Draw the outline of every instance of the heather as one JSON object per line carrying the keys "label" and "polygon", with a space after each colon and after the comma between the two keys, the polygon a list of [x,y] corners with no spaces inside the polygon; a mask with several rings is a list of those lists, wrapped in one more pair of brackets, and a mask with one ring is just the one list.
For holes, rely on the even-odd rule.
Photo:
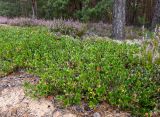
{"label": "heather", "polygon": [[[33,26],[44,26],[48,28],[53,34],[58,36],[67,35],[78,38],[83,39],[85,39],[89,37],[102,37],[106,38],[111,37],[112,29],[112,25],[107,23],[101,22],[103,21],[96,23],[92,23],[90,22],[86,23],[69,19],[68,20],[62,19],[57,19],[49,20],[41,19],[23,18],[24,17],[10,18],[0,16],[0,24],[6,24],[12,26],[30,27]],[[141,40],[143,37],[144,35],[146,38],[150,38],[150,32],[148,29],[139,27],[127,26],[125,30],[126,34],[126,39],[132,40],[137,39]]]}
{"label": "heather", "polygon": [[[25,82],[26,93],[34,97],[43,97],[52,95],[65,106],[77,105],[81,105],[82,102],[87,104],[91,109],[97,106],[96,105],[105,101],[112,105],[131,112],[135,115],[140,116],[144,115],[146,113],[151,113],[158,110],[159,90],[159,79],[160,67],[159,58],[154,58],[154,56],[159,45],[157,45],[159,38],[155,35],[155,40],[146,42],[144,48],[136,44],[119,43],[110,40],[92,39],[81,40],[68,36],[55,36],[52,31],[45,27],[20,27],[0,26],[0,76],[3,76],[19,69],[24,69],[25,71],[40,77],[39,83],[34,85]],[[152,52],[152,48],[154,48]]]}

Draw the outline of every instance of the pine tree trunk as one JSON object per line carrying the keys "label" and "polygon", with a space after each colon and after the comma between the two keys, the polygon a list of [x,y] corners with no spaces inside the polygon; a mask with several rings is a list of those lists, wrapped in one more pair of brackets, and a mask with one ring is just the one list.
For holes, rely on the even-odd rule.
{"label": "pine tree trunk", "polygon": [[154,15],[152,21],[152,31],[156,26],[158,24],[160,24],[160,0],[157,0],[156,3],[154,11]]}
{"label": "pine tree trunk", "polygon": [[124,39],[125,37],[125,26],[126,20],[125,16],[126,18],[125,14],[126,14],[125,10],[126,4],[126,0],[114,0],[113,11],[113,25],[112,29],[113,27],[112,37],[116,39]]}

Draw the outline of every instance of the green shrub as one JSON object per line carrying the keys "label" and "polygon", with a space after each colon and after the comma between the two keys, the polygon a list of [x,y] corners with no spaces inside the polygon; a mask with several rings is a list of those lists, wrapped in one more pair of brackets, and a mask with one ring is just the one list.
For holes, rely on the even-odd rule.
{"label": "green shrub", "polygon": [[94,1],[88,0],[81,0],[81,2],[84,6],[83,5],[82,9],[78,9],[74,14],[76,17],[77,18],[82,21],[86,22],[91,21],[98,21],[102,20],[106,21],[111,22],[112,16],[112,10],[113,0],[101,0],[97,1],[95,5],[94,6]]}
{"label": "green shrub", "polygon": [[7,0],[9,1],[3,0],[1,0],[0,3],[0,16],[4,16],[11,17],[19,16],[21,14],[17,11],[19,11],[19,7],[15,5],[17,5],[15,2],[11,1]]}
{"label": "green shrub", "polygon": [[55,97],[66,105],[81,104],[82,101],[88,104],[90,108],[93,108],[99,103],[106,101],[110,104],[120,107],[124,109],[132,111],[133,114],[140,115],[144,115],[144,113],[148,113],[156,109],[158,102],[159,84],[153,79],[158,78],[160,66],[159,64],[153,64],[147,61],[144,65],[143,59],[134,55],[141,51],[140,47],[136,45],[119,44],[115,42],[104,40],[86,40],[82,41],[69,39],[68,37],[63,37],[57,40],[46,28],[32,28],[0,27],[0,73],[2,74],[8,73],[17,68],[25,67],[27,71],[36,75],[40,77],[40,80],[38,84],[33,86],[33,85],[26,83],[26,92],[32,96],[40,97],[43,96],[54,95]]}

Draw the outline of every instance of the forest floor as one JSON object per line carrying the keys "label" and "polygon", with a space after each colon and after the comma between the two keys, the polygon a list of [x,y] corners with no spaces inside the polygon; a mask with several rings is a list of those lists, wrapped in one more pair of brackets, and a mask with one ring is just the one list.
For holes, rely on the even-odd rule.
{"label": "forest floor", "polygon": [[[28,74],[23,71],[20,71],[13,73],[4,77],[0,78],[0,117],[82,117],[80,116],[91,117],[128,117],[131,115],[127,112],[124,112],[119,110],[119,109],[111,107],[111,106],[105,103],[100,105],[94,110],[88,110],[85,106],[85,104],[83,107],[73,106],[66,109],[63,108],[57,105],[53,97],[50,97],[38,99],[33,99],[25,95],[25,93],[23,85],[25,82],[29,82],[33,84],[37,82],[39,78],[33,75]],[[4,24],[0,24],[0,26],[8,26],[10,25]]]}
{"label": "forest floor", "polygon": [[25,95],[24,89],[23,88],[23,84],[24,82],[37,83],[37,82],[39,78],[35,76],[28,74],[23,71],[18,71],[20,72],[13,73],[0,79],[0,116],[3,117],[79,117],[83,116],[88,117],[129,117],[130,115],[129,113],[121,111],[118,109],[112,107],[107,104],[103,104],[98,106],[95,110],[86,110],[82,108],[75,106],[70,107],[66,109],[65,109],[58,107],[53,97],[50,97],[38,99],[32,99]]}
{"label": "forest floor", "polygon": [[[69,107],[65,108],[58,104],[54,98],[54,96],[50,96],[38,99],[34,99],[27,96],[24,89],[23,85],[25,82],[29,82],[33,84],[34,84],[38,83],[39,79],[39,77],[29,74],[22,70],[15,72],[8,75],[0,78],[0,117],[129,117],[131,116],[130,112],[126,112],[122,111],[116,107],[113,107],[106,103],[102,103],[99,105],[93,110],[89,109],[89,107],[84,104],[80,106],[76,106],[76,105]],[[111,34],[110,30],[110,25],[105,24],[107,25],[105,26],[102,24],[93,24],[89,27],[91,27],[86,36],[90,37],[94,37],[99,39],[103,39],[104,38],[109,39],[107,35]],[[132,33],[132,27],[127,27],[130,28],[126,31],[130,31],[129,35],[127,36],[127,40],[122,41],[114,40],[118,43],[122,43],[125,42],[128,44],[142,44],[144,40],[140,40],[139,34],[137,37],[139,30],[137,31],[133,31]],[[9,26],[11,25],[4,24],[0,24],[0,26]],[[158,117],[158,115],[154,116],[152,117]],[[105,29],[105,30],[102,31],[102,29]],[[102,28],[102,26],[104,26],[104,28]],[[98,32],[102,32],[102,33],[98,33]],[[130,38],[132,37],[133,39]]]}

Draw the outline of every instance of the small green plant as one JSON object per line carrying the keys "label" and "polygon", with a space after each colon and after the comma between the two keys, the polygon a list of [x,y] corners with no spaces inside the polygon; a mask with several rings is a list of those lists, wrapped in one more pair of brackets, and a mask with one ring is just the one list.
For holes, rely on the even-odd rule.
{"label": "small green plant", "polygon": [[159,93],[159,87],[158,80],[154,80],[158,78],[160,66],[158,63],[144,62],[146,59],[145,55],[141,57],[133,56],[143,50],[137,45],[118,44],[116,42],[104,40],[85,40],[81,41],[76,39],[70,39],[70,37],[61,37],[58,39],[50,32],[46,28],[38,27],[0,27],[0,73],[6,74],[18,68],[25,68],[27,72],[34,74],[40,77],[39,83],[35,85],[29,84],[25,84],[26,92],[32,96],[39,97],[44,96],[53,95],[61,102],[65,105],[81,104],[82,101],[89,105],[90,108],[94,108],[98,104],[105,101],[112,105],[117,106],[130,111],[137,116],[141,116],[154,110],[157,106],[158,102],[157,98]]}
{"label": "small green plant", "polygon": [[[158,75],[154,75],[152,79],[156,81],[160,87],[159,81],[160,73],[160,66],[159,68],[160,64],[160,27],[156,26],[158,27],[156,27],[154,32],[149,32],[150,36],[150,38],[146,40],[145,36],[144,38],[144,42],[142,44],[141,58],[143,58],[143,64],[145,65],[150,64],[154,64],[157,66],[155,66],[156,68],[154,72],[155,73]],[[160,90],[156,91],[159,92],[159,91]],[[147,33],[148,35],[148,32]]]}
{"label": "small green plant", "polygon": [[[143,45],[142,54],[144,57],[145,58],[146,58],[145,62],[149,62],[153,64],[158,63],[156,64],[160,64],[160,33],[159,28],[156,27],[155,32],[150,32],[150,39],[147,40],[149,41],[144,41]],[[144,38],[145,40],[145,37]]]}
{"label": "small green plant", "polygon": [[146,24],[146,20],[144,16],[139,16],[138,19],[139,24],[141,25],[145,25]]}

